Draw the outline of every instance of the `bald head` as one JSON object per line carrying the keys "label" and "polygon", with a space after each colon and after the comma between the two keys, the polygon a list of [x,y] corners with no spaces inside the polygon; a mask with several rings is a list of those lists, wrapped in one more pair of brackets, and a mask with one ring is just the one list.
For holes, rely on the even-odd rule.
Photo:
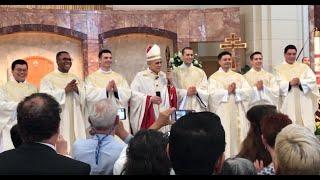
{"label": "bald head", "polygon": [[49,139],[58,132],[59,127],[60,123],[60,115],[61,109],[59,103],[51,96],[47,94],[43,93],[34,93],[26,98],[18,104],[17,110],[17,114],[18,128],[22,138],[24,142],[40,142]]}

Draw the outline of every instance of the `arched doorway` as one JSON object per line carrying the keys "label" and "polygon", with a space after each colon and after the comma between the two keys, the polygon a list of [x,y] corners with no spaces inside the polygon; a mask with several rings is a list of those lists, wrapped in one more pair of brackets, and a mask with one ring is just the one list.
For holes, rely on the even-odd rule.
{"label": "arched doorway", "polygon": [[28,65],[28,72],[27,81],[32,84],[39,88],[40,82],[40,81],[45,75],[54,70],[54,66],[53,61],[50,60],[46,58],[39,56],[30,56],[25,58],[23,58],[27,61]]}
{"label": "arched doorway", "polygon": [[106,48],[112,50],[113,62],[112,69],[117,72],[118,72],[124,76],[130,85],[137,72],[145,70],[147,66],[146,61],[146,49],[147,45],[151,44],[156,43],[160,46],[162,59],[163,61],[162,71],[166,71],[166,57],[165,53],[166,47],[169,47],[172,56],[177,50],[177,34],[173,32],[162,29],[147,27],[130,27],[126,28],[122,28],[109,31],[103,33],[99,35],[99,43],[101,48]]}

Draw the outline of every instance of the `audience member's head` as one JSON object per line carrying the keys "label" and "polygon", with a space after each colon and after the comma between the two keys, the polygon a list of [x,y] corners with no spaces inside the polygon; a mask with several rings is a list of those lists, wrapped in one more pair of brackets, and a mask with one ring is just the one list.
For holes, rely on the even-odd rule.
{"label": "audience member's head", "polygon": [[275,166],[276,174],[283,175],[320,175],[320,142],[318,138],[308,129],[299,125],[291,124],[282,129],[280,133],[277,135],[275,145]]}
{"label": "audience member's head", "polygon": [[264,145],[269,146],[273,149],[274,149],[275,141],[277,134],[285,127],[290,124],[292,124],[292,122],[287,115],[280,113],[275,113],[275,114],[268,116],[264,117],[261,121],[260,123],[262,136],[262,140],[264,144]]}
{"label": "audience member's head", "polygon": [[163,133],[155,130],[145,130],[145,129],[137,132],[134,137],[130,141],[128,145],[127,154],[127,161],[124,167],[123,174],[128,175],[140,174],[149,175],[169,175],[171,168],[169,157],[167,155],[166,149],[168,141],[165,137]]}
{"label": "audience member's head", "polygon": [[60,115],[61,109],[59,103],[50,95],[43,93],[34,93],[26,98],[18,104],[17,111],[17,115],[18,129],[20,133],[22,139],[24,143],[39,142],[43,142],[49,140],[54,143],[55,143],[58,137],[59,131],[60,119]]}
{"label": "audience member's head", "polygon": [[265,148],[261,139],[261,134],[260,121],[266,116],[277,113],[277,111],[276,106],[268,105],[256,105],[258,106],[254,106],[248,110],[246,116],[250,123],[250,127],[247,136],[242,143],[242,147],[238,156],[244,158],[251,160],[253,162],[256,160],[262,160],[265,166],[266,166],[272,162],[272,161],[271,157],[269,153]]}
{"label": "audience member's head", "polygon": [[11,139],[13,144],[15,148],[17,148],[22,144],[22,140],[20,136],[17,124],[13,126],[10,130]]}
{"label": "audience member's head", "polygon": [[103,99],[101,100],[96,102],[94,105],[93,111],[89,114],[89,121],[92,130],[91,133],[96,134],[100,133],[105,134],[109,133],[110,134],[114,129],[116,122],[118,119],[117,113],[118,111],[118,105],[114,103],[115,102],[109,99]]}
{"label": "audience member's head", "polygon": [[224,154],[226,142],[225,141],[225,132],[219,117],[215,114],[210,112],[199,112],[197,113],[191,113],[187,115],[180,118],[177,122],[172,125],[170,133],[169,142],[169,153],[171,162],[174,170],[176,174],[205,174],[209,175],[214,173],[220,173],[221,168],[224,160]]}
{"label": "audience member's head", "polygon": [[255,168],[253,164],[254,163],[249,160],[244,158],[234,157],[236,158],[230,158],[225,160],[221,171],[221,175],[256,175],[257,173]]}

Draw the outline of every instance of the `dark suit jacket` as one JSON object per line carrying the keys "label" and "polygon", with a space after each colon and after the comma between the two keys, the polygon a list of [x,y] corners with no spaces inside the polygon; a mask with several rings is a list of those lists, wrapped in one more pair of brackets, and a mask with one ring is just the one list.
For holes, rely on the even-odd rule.
{"label": "dark suit jacket", "polygon": [[6,151],[0,154],[0,175],[4,175],[7,174],[11,175],[16,174],[28,174],[43,175],[47,174],[52,175],[65,175],[63,174],[72,175],[90,175],[90,165],[67,157],[62,155],[57,154],[52,148],[43,144],[37,143],[31,143],[29,144],[22,144],[19,148]]}

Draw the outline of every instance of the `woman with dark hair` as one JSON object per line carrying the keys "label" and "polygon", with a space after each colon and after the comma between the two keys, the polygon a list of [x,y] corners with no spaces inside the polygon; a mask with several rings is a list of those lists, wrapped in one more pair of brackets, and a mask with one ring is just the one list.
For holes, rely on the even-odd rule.
{"label": "woman with dark hair", "polygon": [[256,105],[258,106],[254,106],[250,109],[249,110],[246,115],[247,119],[250,121],[250,127],[247,136],[242,143],[242,146],[240,151],[238,155],[236,156],[248,159],[254,162],[257,160],[260,161],[258,162],[262,161],[264,165],[269,165],[272,161],[271,157],[269,153],[266,149],[261,139],[261,133],[262,135],[260,124],[260,122],[264,117],[277,113],[277,111],[276,106],[270,105]]}
{"label": "woman with dark hair", "polygon": [[286,115],[281,113],[277,113],[266,117],[262,119],[260,123],[261,129],[261,139],[265,148],[271,156],[272,158],[272,162],[268,164],[263,164],[263,166],[260,164],[255,164],[257,171],[258,169],[258,174],[265,175],[274,175],[275,173],[274,167],[275,157],[275,143],[277,135],[279,134],[281,130],[290,124],[292,124],[292,120]]}
{"label": "woman with dark hair", "polygon": [[166,152],[166,148],[168,143],[168,139],[164,135],[163,133],[155,130],[141,130],[136,133],[134,137],[130,141],[128,145],[127,154],[127,160],[123,170],[121,174],[128,175],[136,175],[140,174],[147,175],[169,175],[171,168],[171,164]]}

